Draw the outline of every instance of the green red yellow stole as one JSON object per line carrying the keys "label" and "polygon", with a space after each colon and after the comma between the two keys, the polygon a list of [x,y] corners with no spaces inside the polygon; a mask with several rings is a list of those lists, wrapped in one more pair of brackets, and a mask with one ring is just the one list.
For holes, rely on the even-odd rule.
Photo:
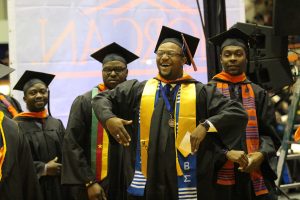
{"label": "green red yellow stole", "polygon": [[[213,77],[213,80],[217,80],[220,79],[228,82],[235,83],[235,84],[240,83],[241,87],[242,97],[242,103],[244,108],[248,114],[248,123],[246,129],[246,144],[248,153],[256,152],[259,148],[259,136],[257,118],[256,114],[255,95],[252,87],[250,83],[244,84],[243,83],[246,79],[245,74],[237,76],[232,76],[224,72],[222,72]],[[223,185],[231,185],[235,184],[234,169],[234,165],[231,161],[227,161],[223,167],[218,173],[218,178],[217,183]],[[260,170],[257,170],[250,173],[251,178],[253,186],[256,196],[269,193],[265,185],[263,177]],[[230,98],[230,95],[228,83],[221,82],[217,82],[217,88],[226,96]]]}
{"label": "green red yellow stole", "polygon": [[5,97],[4,95],[0,95],[0,102],[1,100],[4,105],[5,105],[8,110],[12,115],[14,118],[18,113],[18,112],[11,104]]}
{"label": "green red yellow stole", "polygon": [[6,145],[6,141],[2,125],[3,120],[4,116],[4,113],[2,112],[0,112],[0,133],[1,131],[0,135],[2,142],[2,146],[0,146],[0,182],[2,178],[2,167],[4,162],[7,149]]}
{"label": "green red yellow stole", "polygon": [[[108,160],[108,154],[109,142],[108,135],[102,125],[98,120],[93,110],[92,111],[91,143],[91,152],[91,168],[95,174],[96,176],[96,180],[98,181],[102,181],[106,176],[107,178]],[[98,94],[98,93],[103,91],[107,89],[104,84],[99,84],[98,87],[93,88],[92,93],[92,98]]]}
{"label": "green red yellow stole", "polygon": [[23,117],[36,118],[43,119],[48,117],[48,113],[47,109],[42,110],[44,111],[38,112],[22,112],[18,114],[14,117],[14,119],[19,117]]}

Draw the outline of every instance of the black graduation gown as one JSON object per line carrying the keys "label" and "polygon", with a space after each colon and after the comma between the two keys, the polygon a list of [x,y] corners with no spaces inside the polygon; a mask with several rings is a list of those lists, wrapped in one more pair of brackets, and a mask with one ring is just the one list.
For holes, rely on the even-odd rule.
{"label": "black graduation gown", "polygon": [[[215,177],[214,168],[214,162],[210,162],[214,159],[214,145],[211,144],[216,136],[230,149],[239,144],[240,132],[245,130],[247,119],[247,115],[240,104],[230,100],[217,91],[215,87],[207,86],[197,82],[196,85],[196,98],[197,114],[196,118],[197,122],[203,121],[207,119],[215,126],[218,131],[222,131],[223,134],[213,133],[208,133],[203,142],[200,144],[197,155],[197,186],[198,198],[208,200],[214,199],[214,194],[213,181]],[[168,125],[169,117],[162,97],[159,97],[157,105],[154,110],[151,122],[150,136],[150,140],[148,148],[148,171],[145,195],[145,199],[153,199],[157,200],[170,199],[177,199],[177,178],[175,160],[174,135],[173,131]],[[138,115],[142,93],[146,82],[139,82],[136,80],[130,80],[119,85],[113,90],[98,94],[92,101],[93,107],[97,116],[103,123],[108,119],[116,116],[128,120],[133,120],[133,125],[125,127],[131,136],[131,142],[129,147],[124,149],[124,167],[126,183],[123,188],[123,193],[125,193],[133,178],[134,172],[137,139]],[[229,129],[234,130],[228,134]],[[193,79],[187,82],[195,82]]]}
{"label": "black graduation gown", "polygon": [[4,162],[2,168],[2,179],[0,182],[0,200],[41,200],[42,198],[36,174],[34,167],[30,150],[29,146],[23,134],[18,132],[18,128],[16,123],[5,116],[2,124],[5,136],[7,146],[7,150]]}
{"label": "black graduation gown", "polygon": [[[2,94],[1,92],[0,95],[4,95],[7,100],[19,113],[23,111],[22,110],[19,102],[14,98],[10,96]],[[0,112],[1,110],[4,114],[6,116],[11,119],[13,118],[12,114],[9,112],[5,104],[0,100]]]}
{"label": "black graduation gown", "polygon": [[18,123],[19,128],[20,132],[24,134],[30,146],[31,151],[36,171],[39,178],[39,181],[43,196],[45,200],[61,200],[65,199],[64,192],[61,185],[61,176],[41,176],[45,168],[45,164],[56,157],[58,157],[58,163],[62,163],[62,146],[63,138],[65,131],[64,127],[61,121],[50,116],[46,117],[48,118],[42,119],[27,117],[18,117],[14,118]]}
{"label": "black graduation gown", "polygon": [[[276,126],[276,122],[274,108],[270,99],[267,93],[264,89],[248,80],[246,80],[242,83],[250,83],[253,89],[255,97],[256,111],[258,123],[259,136],[260,140],[260,146],[259,150],[264,156],[264,160],[261,166],[261,170],[267,187],[270,192],[270,195],[274,196],[274,181],[277,177],[276,173],[277,161],[276,153],[281,144],[281,142],[275,128]],[[247,198],[250,199],[253,194],[252,186],[249,175],[245,173],[239,173],[235,168],[238,178],[239,176],[240,180],[236,179],[236,185],[243,185],[234,189],[234,190],[239,191],[238,195],[242,195],[248,194]],[[246,137],[244,133],[241,142],[240,149],[247,152],[246,141]],[[225,82],[229,84],[229,88],[232,88],[233,84],[219,79],[215,79],[210,81],[211,84],[216,84],[218,80],[220,82]],[[234,97],[233,90],[229,89],[232,100]],[[237,101],[242,102],[241,91]],[[221,198],[225,196],[222,192],[218,192]],[[218,151],[219,156],[223,151]],[[240,198],[247,199],[243,196],[239,197]],[[237,197],[235,193],[233,196]],[[228,198],[232,199],[233,197]],[[222,160],[226,160],[226,158]],[[224,188],[220,189],[223,190]]]}
{"label": "black graduation gown", "polygon": [[[62,184],[71,185],[77,185],[82,187],[76,192],[78,197],[73,197],[81,200],[87,198],[86,193],[85,184],[90,181],[94,181],[96,177],[91,168],[91,158],[90,154],[91,138],[92,108],[91,102],[92,98],[92,91],[89,91],[84,94],[77,97],[73,102],[69,116],[63,148],[63,165],[64,167],[62,173]],[[123,178],[121,167],[121,156],[122,146],[113,140],[109,139],[110,143],[108,157],[108,175],[100,184],[105,190],[109,199],[122,199],[116,194],[120,194],[119,187]]]}

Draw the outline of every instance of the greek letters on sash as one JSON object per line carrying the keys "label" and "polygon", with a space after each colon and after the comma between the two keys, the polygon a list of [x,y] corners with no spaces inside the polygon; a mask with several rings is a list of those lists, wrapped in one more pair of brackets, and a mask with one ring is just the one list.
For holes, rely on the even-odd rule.
{"label": "greek letters on sash", "polygon": [[[189,154],[187,149],[183,149],[180,144],[188,130],[190,132],[196,128],[196,91],[195,84],[181,84],[176,95],[175,108],[174,116],[176,125],[174,129],[176,141],[174,147],[176,150],[176,165],[178,180],[178,199],[197,199],[197,195],[196,166],[196,155]],[[137,150],[137,155],[134,178],[127,191],[132,195],[143,196],[146,183],[147,171],[147,164],[148,156],[147,147],[149,142],[149,138],[152,114],[155,106],[155,100],[157,96],[159,81],[155,79],[150,79],[146,84],[142,96],[140,110],[139,140]],[[143,111],[147,109],[147,113]],[[180,109],[181,107],[185,109]]]}

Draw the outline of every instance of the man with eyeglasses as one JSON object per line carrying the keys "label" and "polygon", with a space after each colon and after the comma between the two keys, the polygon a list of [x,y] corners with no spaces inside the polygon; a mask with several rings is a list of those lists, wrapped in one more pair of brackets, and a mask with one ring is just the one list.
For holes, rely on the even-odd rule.
{"label": "man with eyeglasses", "polygon": [[[104,93],[100,93],[93,99],[92,103],[95,113],[116,141],[125,146],[123,158],[125,184],[122,193],[127,195],[122,199],[135,200],[143,199],[160,200],[197,199],[214,200],[213,180],[214,176],[214,159],[215,145],[213,145],[215,138],[219,138],[227,148],[232,149],[234,145],[239,143],[240,133],[246,126],[247,116],[241,105],[225,97],[212,86],[207,86],[197,81],[183,71],[183,64],[191,64],[200,39],[167,27],[163,26],[155,49],[158,74],[155,78],[141,82],[134,80],[127,81],[119,85],[115,89]],[[225,130],[231,130],[230,134]]]}
{"label": "man with eyeglasses", "polygon": [[102,63],[102,74],[103,82],[84,94],[77,97],[74,101],[72,105],[67,126],[66,135],[64,140],[63,157],[62,184],[78,185],[72,189],[74,199],[80,200],[121,199],[117,195],[122,179],[121,157],[122,153],[122,146],[113,140],[109,140],[108,135],[94,114],[91,103],[93,97],[98,94],[106,90],[110,90],[126,80],[128,73],[127,65],[139,57],[116,43],[111,43],[91,55],[93,58]]}

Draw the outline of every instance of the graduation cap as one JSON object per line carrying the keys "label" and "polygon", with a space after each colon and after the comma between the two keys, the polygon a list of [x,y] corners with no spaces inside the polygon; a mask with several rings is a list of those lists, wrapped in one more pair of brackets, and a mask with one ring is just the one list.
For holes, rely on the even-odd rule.
{"label": "graduation cap", "polygon": [[126,64],[128,64],[133,61],[140,57],[138,57],[138,56],[126,49],[118,44],[114,42],[110,44],[91,54],[91,57],[104,64],[109,61],[117,60],[122,62]]}
{"label": "graduation cap", "polygon": [[[48,87],[50,83],[51,83],[55,76],[56,75],[41,72],[26,70],[16,84],[13,89],[23,91],[24,93],[25,94],[28,89],[32,86],[37,83],[42,83],[46,85]],[[50,106],[50,92],[48,89],[48,112],[51,117]]]}
{"label": "graduation cap", "polygon": [[208,40],[215,45],[220,47],[221,49],[221,50],[226,46],[230,46],[230,45],[234,46],[238,46],[242,47],[247,51],[249,47],[248,43],[249,44],[252,44],[253,42],[253,38],[249,35],[237,28],[232,28],[228,30],[213,37]]}
{"label": "graduation cap", "polygon": [[51,83],[55,76],[56,75],[41,72],[33,71],[26,70],[17,83],[14,87],[13,89],[16,90],[18,90],[26,92],[28,88],[37,83],[43,83],[48,87],[50,83]]}
{"label": "graduation cap", "polygon": [[0,64],[0,78],[2,78],[6,76],[15,70],[16,69],[14,69],[2,64]]}
{"label": "graduation cap", "polygon": [[165,26],[162,26],[162,28],[154,51],[156,54],[156,52],[161,44],[167,42],[172,42],[182,47],[182,49],[186,56],[187,53],[187,63],[185,64],[191,65],[192,63],[195,71],[197,70],[197,69],[193,60],[198,44],[200,40],[200,39],[182,32],[175,30]]}

